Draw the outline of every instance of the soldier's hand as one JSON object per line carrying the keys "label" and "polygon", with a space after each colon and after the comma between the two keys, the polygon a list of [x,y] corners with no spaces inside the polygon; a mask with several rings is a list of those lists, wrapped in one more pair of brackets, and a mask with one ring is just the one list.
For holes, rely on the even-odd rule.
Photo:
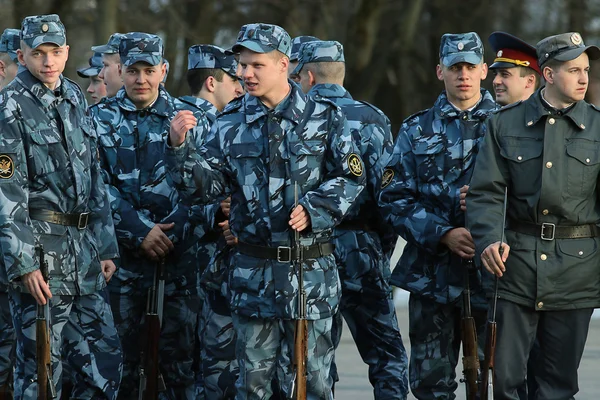
{"label": "soldier's hand", "polygon": [[229,223],[228,219],[227,221],[220,222],[218,225],[220,226],[223,231],[223,235],[226,241],[227,245],[233,246],[237,244],[238,243],[238,239],[232,233],[230,229]]}
{"label": "soldier's hand", "polygon": [[39,305],[45,305],[48,299],[53,297],[50,291],[49,286],[45,281],[40,270],[38,269],[22,276],[22,281],[29,292],[34,298]]}
{"label": "soldier's hand", "polygon": [[165,256],[174,249],[174,246],[170,239],[163,232],[172,229],[175,225],[174,223],[164,224],[159,223],[154,226],[144,239],[141,245],[141,249],[147,257],[154,261],[157,261]]}
{"label": "soldier's hand", "polygon": [[103,260],[105,261],[101,261],[101,267],[102,273],[104,276],[106,282],[108,283],[116,271],[116,266],[112,260]]}
{"label": "soldier's hand", "polygon": [[460,202],[460,207],[463,212],[466,211],[466,197],[469,187],[468,185],[463,185],[465,186],[461,187],[459,191],[460,195],[459,194]]}
{"label": "soldier's hand", "polygon": [[290,217],[289,224],[293,230],[300,232],[304,230],[310,226],[310,217],[308,213],[301,204],[293,209]]}
{"label": "soldier's hand", "polygon": [[447,232],[441,239],[441,243],[445,245],[454,253],[465,259],[470,259],[474,257],[475,253],[475,246],[470,233],[467,229],[463,227],[455,228]]}
{"label": "soldier's hand", "polygon": [[482,252],[481,256],[482,264],[490,273],[502,278],[504,272],[506,271],[505,264],[509,254],[510,248],[508,244],[502,242],[502,254],[500,254],[500,240],[490,245]]}
{"label": "soldier's hand", "polygon": [[171,122],[170,125],[170,130],[169,139],[171,147],[178,147],[185,141],[186,133],[197,125],[197,119],[191,111],[187,110],[182,111],[178,112]]}
{"label": "soldier's hand", "polygon": [[231,197],[227,197],[226,199],[222,201],[220,205],[222,211],[226,217],[229,217],[230,213],[231,201]]}

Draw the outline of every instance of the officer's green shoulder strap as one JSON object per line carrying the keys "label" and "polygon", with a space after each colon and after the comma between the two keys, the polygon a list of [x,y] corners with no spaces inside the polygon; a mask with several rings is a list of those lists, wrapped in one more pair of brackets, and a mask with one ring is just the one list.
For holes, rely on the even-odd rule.
{"label": "officer's green shoulder strap", "polygon": [[493,111],[494,113],[498,113],[511,109],[520,105],[523,101],[521,100],[518,101],[507,105],[505,105]]}
{"label": "officer's green shoulder strap", "polygon": [[600,108],[594,104],[592,103],[587,103],[590,104],[593,109],[600,112]]}

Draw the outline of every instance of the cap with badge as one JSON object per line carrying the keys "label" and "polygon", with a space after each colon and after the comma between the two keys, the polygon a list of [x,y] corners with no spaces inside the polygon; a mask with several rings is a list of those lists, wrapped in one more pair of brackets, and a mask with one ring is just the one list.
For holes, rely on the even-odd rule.
{"label": "cap with badge", "polygon": [[238,36],[236,43],[232,48],[233,53],[239,53],[243,47],[258,53],[267,53],[275,50],[279,51],[289,57],[291,48],[291,39],[288,33],[282,28],[276,25],[259,23],[247,26],[246,30],[241,30]]}
{"label": "cap with badge", "polygon": [[297,37],[296,37],[292,40],[292,44],[290,56],[290,61],[293,62],[298,61],[299,57],[299,52],[301,45],[308,42],[318,41],[321,40],[313,36],[299,36]]}
{"label": "cap with badge", "polygon": [[473,32],[467,32],[469,33],[453,34],[444,34],[441,39],[439,55],[442,64],[448,67],[463,62],[471,64],[479,64],[483,61],[484,51],[483,43],[477,33]]}
{"label": "cap with badge", "polygon": [[227,54],[225,50],[217,46],[204,44],[202,45],[194,45],[189,48],[188,53],[188,70],[197,69],[220,69],[233,77],[236,77],[237,63],[233,55]]}
{"label": "cap with badge", "polygon": [[489,36],[488,40],[496,56],[493,64],[489,67],[490,69],[511,68],[518,66],[528,67],[534,70],[539,74],[541,74],[537,59],[535,47],[512,35],[505,32],[494,32]]}
{"label": "cap with badge", "polygon": [[164,52],[162,40],[159,36],[152,34],[137,32],[131,32],[122,36],[119,47],[119,52],[122,64],[125,68],[138,62],[144,62],[154,66],[159,65],[163,59],[163,52]]}
{"label": "cap with badge", "polygon": [[91,47],[92,51],[104,54],[119,54],[119,46],[121,39],[124,35],[120,33],[115,33],[110,36],[107,44]]}
{"label": "cap with badge", "polygon": [[591,60],[596,60],[600,58],[600,48],[593,45],[585,46],[581,35],[577,32],[563,33],[565,34],[554,35],[543,39],[537,43],[536,48],[539,66],[542,67],[544,63],[552,59],[562,62],[569,61],[579,57],[582,53],[586,52]]}
{"label": "cap with badge", "polygon": [[25,17],[22,22],[20,35],[20,39],[24,41],[26,45],[33,49],[45,43],[50,43],[58,46],[62,46],[66,44],[66,33],[65,28],[58,15],[54,14],[48,15],[41,15]]}
{"label": "cap with badge", "polygon": [[6,28],[0,38],[0,53],[7,53],[14,62],[17,62],[17,51],[20,47],[20,30],[16,29]]}
{"label": "cap with badge", "polygon": [[343,48],[342,44],[336,41],[314,41],[305,43],[300,46],[298,64],[292,73],[293,74],[299,74],[305,64],[316,62],[345,62]]}
{"label": "cap with badge", "polygon": [[102,58],[102,53],[95,52],[91,58],[90,56],[89,63],[89,67],[82,68],[77,70],[78,75],[83,78],[87,78],[99,75],[100,71],[103,67]]}

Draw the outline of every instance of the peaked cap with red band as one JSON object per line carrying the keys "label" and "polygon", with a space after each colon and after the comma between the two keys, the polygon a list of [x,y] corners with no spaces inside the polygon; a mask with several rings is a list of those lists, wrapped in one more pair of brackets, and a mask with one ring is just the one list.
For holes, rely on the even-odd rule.
{"label": "peaked cap with red band", "polygon": [[512,68],[518,66],[522,66],[531,68],[539,74],[541,74],[537,59],[536,48],[514,36],[504,32],[494,32],[489,36],[488,40],[495,54],[494,63],[489,67],[490,69],[503,68]]}

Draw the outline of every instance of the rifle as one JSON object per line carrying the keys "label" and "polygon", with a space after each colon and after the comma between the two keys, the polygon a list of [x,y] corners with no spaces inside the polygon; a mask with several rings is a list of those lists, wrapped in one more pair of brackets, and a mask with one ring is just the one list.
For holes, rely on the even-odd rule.
{"label": "rifle", "polygon": [[[45,305],[37,305],[36,326],[36,353],[38,400],[45,400],[57,398],[57,394],[53,379],[51,360],[51,348],[50,307],[48,298]],[[39,245],[37,249],[39,256],[39,263],[40,271],[45,282],[48,283],[49,279],[48,264],[45,258],[43,246]]]}
{"label": "rifle", "polygon": [[146,333],[141,352],[141,362],[139,372],[140,380],[138,398],[140,400],[157,400],[159,397],[159,392],[165,391],[166,387],[161,373],[159,369],[159,341],[161,330],[164,296],[165,274],[165,262],[162,258],[156,265],[153,285],[148,292],[145,320]]}
{"label": "rifle", "polygon": [[[486,328],[487,333],[485,351],[484,367],[482,370],[482,382],[480,394],[480,400],[493,400],[494,396],[494,372],[495,352],[497,332],[496,314],[498,293],[498,275],[495,276],[494,291],[494,299],[492,311],[492,316],[491,320],[488,320]],[[504,229],[506,222],[507,198],[507,188],[505,188],[503,210],[503,221],[499,253],[501,257],[503,255]]]}
{"label": "rifle", "polygon": [[[306,318],[307,304],[307,296],[303,281],[302,248],[299,231],[295,230],[295,239],[296,257],[293,263],[298,272],[298,285],[299,289],[298,304],[298,317],[295,322],[294,356],[293,361],[295,372],[291,391],[293,399],[300,400],[306,400],[307,396],[307,374],[306,370],[308,353],[308,323]],[[295,207],[298,207],[298,186],[296,182],[294,187],[295,201]]]}
{"label": "rifle", "polygon": [[461,336],[463,348],[463,379],[460,380],[466,384],[466,392],[468,400],[475,400],[478,392],[478,377],[480,366],[478,354],[477,337],[477,333],[475,320],[472,315],[471,306],[470,272],[473,268],[473,261],[469,259],[463,261],[466,266],[465,277],[465,289],[463,293],[463,316],[461,322]]}

